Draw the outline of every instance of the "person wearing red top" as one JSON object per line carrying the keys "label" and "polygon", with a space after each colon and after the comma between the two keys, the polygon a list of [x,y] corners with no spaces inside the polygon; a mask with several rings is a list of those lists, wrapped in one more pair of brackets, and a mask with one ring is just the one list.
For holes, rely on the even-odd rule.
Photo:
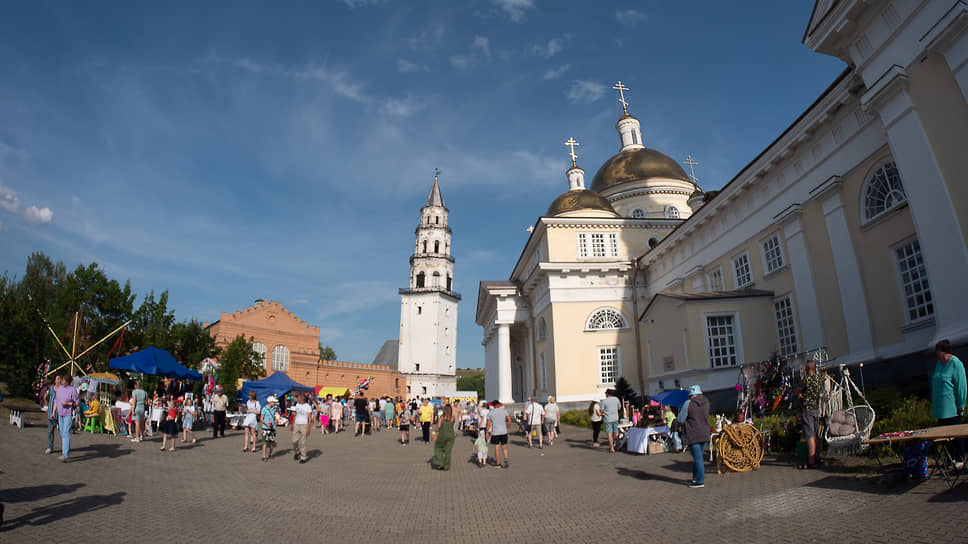
{"label": "person wearing red top", "polygon": [[166,444],[170,441],[170,445],[167,449],[170,452],[175,450],[175,445],[177,433],[177,423],[178,409],[174,398],[168,398],[167,411],[164,422],[162,426],[163,436],[163,442],[161,448],[162,451],[166,450]]}

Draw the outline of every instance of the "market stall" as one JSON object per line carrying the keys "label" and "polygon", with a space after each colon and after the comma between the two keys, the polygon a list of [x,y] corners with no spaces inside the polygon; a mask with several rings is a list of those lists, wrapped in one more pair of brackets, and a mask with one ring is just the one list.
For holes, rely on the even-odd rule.
{"label": "market stall", "polygon": [[275,372],[270,376],[261,380],[253,381],[247,381],[243,383],[240,392],[243,399],[247,398],[249,391],[254,391],[261,405],[265,405],[268,396],[273,395],[278,397],[282,397],[291,391],[297,391],[311,393],[315,393],[315,388],[301,384],[293,380],[286,374],[282,372]]}
{"label": "market stall", "polygon": [[202,374],[189,369],[181,364],[167,351],[159,348],[150,347],[143,350],[121,357],[111,359],[109,363],[110,368],[121,370],[125,370],[180,380],[191,380],[198,381],[202,380]]}

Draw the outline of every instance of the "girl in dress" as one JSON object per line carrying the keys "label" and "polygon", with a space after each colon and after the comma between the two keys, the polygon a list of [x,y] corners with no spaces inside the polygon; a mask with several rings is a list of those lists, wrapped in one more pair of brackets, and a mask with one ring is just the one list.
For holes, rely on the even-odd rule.
{"label": "girl in dress", "polygon": [[260,404],[256,398],[256,393],[253,391],[249,391],[249,399],[246,404],[246,414],[243,420],[244,440],[242,452],[256,452],[258,420],[261,410]]}
{"label": "girl in dress", "polygon": [[195,420],[196,408],[194,398],[189,398],[184,402],[183,415],[183,434],[182,443],[186,442],[188,435],[192,435],[192,444],[196,443],[197,439],[192,430],[194,418]]}
{"label": "girl in dress", "polygon": [[177,433],[177,422],[178,410],[174,398],[169,398],[162,425],[163,441],[161,448],[162,451],[166,450],[166,445],[170,439],[170,447],[167,448],[167,451],[171,452],[175,450],[175,445]]}

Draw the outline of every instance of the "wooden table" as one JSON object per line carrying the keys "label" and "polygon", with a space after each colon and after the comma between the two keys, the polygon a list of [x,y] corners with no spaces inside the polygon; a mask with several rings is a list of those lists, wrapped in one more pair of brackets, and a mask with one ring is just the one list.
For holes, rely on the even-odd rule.
{"label": "wooden table", "polygon": [[[932,427],[916,431],[912,434],[898,436],[876,437],[862,442],[868,446],[889,445],[914,440],[933,441],[932,456],[936,462],[932,474],[937,473],[943,477],[950,487],[954,486],[965,469],[957,469],[955,461],[947,447],[947,443],[960,438],[968,438],[968,424],[953,425]],[[874,452],[874,448],[870,448],[871,456],[881,465],[879,460]]]}

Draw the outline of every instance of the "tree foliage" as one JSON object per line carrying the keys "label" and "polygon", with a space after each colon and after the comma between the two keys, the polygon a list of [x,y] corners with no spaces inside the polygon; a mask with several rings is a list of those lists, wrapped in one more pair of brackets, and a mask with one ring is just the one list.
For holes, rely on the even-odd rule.
{"label": "tree foliage", "polygon": [[633,389],[627,380],[623,377],[619,377],[615,384],[614,389],[617,397],[623,401],[627,401],[634,405],[638,406],[639,401],[637,392]]}
{"label": "tree foliage", "polygon": [[223,386],[224,392],[230,399],[234,399],[239,379],[254,380],[265,376],[265,369],[262,355],[253,349],[254,338],[246,339],[244,335],[240,334],[227,346],[222,350],[219,362],[218,383]]}
{"label": "tree foliage", "polygon": [[477,391],[479,399],[485,399],[485,376],[483,372],[479,372],[471,374],[457,377],[457,390],[462,391]]}
{"label": "tree foliage", "polygon": [[338,361],[337,356],[335,351],[330,346],[324,346],[320,341],[319,346],[319,361]]}

